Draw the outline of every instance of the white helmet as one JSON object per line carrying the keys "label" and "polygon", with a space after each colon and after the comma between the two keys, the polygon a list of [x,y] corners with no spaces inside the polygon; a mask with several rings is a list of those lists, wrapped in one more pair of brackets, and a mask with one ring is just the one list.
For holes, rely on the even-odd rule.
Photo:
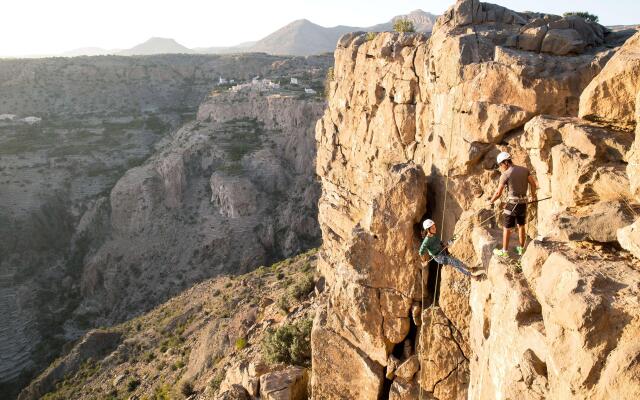
{"label": "white helmet", "polygon": [[427,230],[434,225],[435,225],[435,223],[434,221],[430,219],[426,219],[423,223],[423,229],[426,230]]}
{"label": "white helmet", "polygon": [[497,164],[501,164],[502,162],[506,160],[510,160],[511,158],[510,154],[506,152],[502,152],[498,154],[497,159]]}

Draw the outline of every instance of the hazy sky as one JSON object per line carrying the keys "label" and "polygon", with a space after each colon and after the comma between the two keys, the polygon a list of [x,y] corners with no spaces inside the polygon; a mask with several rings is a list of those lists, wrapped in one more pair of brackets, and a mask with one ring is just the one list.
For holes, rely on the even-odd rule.
{"label": "hazy sky", "polygon": [[[2,15],[0,26],[0,56],[59,53],[80,47],[129,48],[153,36],[173,38],[188,47],[226,46],[259,39],[293,20],[305,18],[324,26],[346,25],[367,26],[386,21],[392,17],[418,8],[440,15],[454,0],[274,0],[182,0],[178,1],[146,0],[3,0],[0,8]],[[515,10],[531,9],[558,14],[571,10],[587,10],[598,15],[602,24],[640,24],[640,0],[605,1],[601,0],[539,0],[535,2],[522,0],[494,0],[494,2]]]}

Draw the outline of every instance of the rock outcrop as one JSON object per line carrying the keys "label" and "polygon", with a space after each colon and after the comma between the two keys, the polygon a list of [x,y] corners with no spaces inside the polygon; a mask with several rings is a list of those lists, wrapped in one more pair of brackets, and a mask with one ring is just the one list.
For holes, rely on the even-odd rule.
{"label": "rock outcrop", "polygon": [[[328,282],[327,302],[314,321],[313,344],[312,397],[317,399],[354,398],[428,398],[546,398],[631,396],[638,386],[637,351],[632,337],[638,329],[638,312],[630,306],[637,297],[638,262],[628,251],[616,256],[610,246],[634,242],[635,228],[625,228],[634,221],[639,209],[629,168],[634,146],[629,127],[635,127],[634,102],[622,119],[605,113],[587,120],[578,117],[598,114],[585,108],[606,102],[584,99],[593,91],[612,101],[635,101],[635,95],[613,100],[609,89],[588,89],[600,81],[627,92],[633,85],[614,81],[639,75],[622,65],[638,51],[635,36],[619,48],[627,37],[609,33],[604,27],[579,18],[515,12],[493,4],[462,0],[439,18],[429,39],[419,34],[384,33],[371,39],[359,33],[345,35],[338,42],[327,110],[315,129],[318,146],[317,172],[323,182],[318,215],[324,243],[317,266]],[[527,226],[528,236],[544,238],[543,244],[531,244],[520,269],[492,259],[491,251],[499,234],[492,212],[483,209],[496,187],[495,155],[504,150],[511,152],[516,163],[529,167],[541,183],[538,198],[550,197]],[[489,279],[473,283],[450,267],[421,269],[417,255],[419,223],[426,216],[434,218],[445,239],[458,232],[460,238],[450,251],[470,265],[485,265]],[[582,361],[572,365],[573,351]]]}
{"label": "rock outcrop", "polygon": [[471,345],[474,356],[471,363],[470,398],[479,399],[521,398],[530,399],[564,398],[587,399],[632,398],[640,393],[638,382],[640,348],[633,338],[640,328],[637,309],[631,304],[639,295],[640,263],[629,255],[618,256],[589,249],[590,257],[584,257],[587,249],[573,248],[565,244],[532,242],[522,260],[523,272],[518,274],[507,264],[494,259],[488,269],[488,280],[472,286],[470,301],[472,306]]}
{"label": "rock outcrop", "polygon": [[243,272],[317,245],[319,233],[315,219],[319,186],[314,180],[313,171],[314,138],[313,127],[324,106],[322,98],[294,98],[290,96],[224,92],[212,95],[200,108],[198,120],[187,124],[175,132],[146,163],[128,171],[111,190],[111,236],[88,261],[82,275],[83,302],[75,311],[79,315],[108,313],[107,320],[123,319],[149,307],[155,302],[174,294],[191,283],[216,274]]}

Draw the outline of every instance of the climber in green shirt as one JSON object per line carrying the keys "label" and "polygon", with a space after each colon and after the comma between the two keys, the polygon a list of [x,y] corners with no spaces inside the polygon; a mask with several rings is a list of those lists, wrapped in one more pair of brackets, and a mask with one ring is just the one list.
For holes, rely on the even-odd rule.
{"label": "climber in green shirt", "polygon": [[[450,265],[465,275],[472,276],[471,272],[467,268],[461,261],[454,257],[450,256],[442,244],[440,237],[437,233],[435,222],[430,219],[426,219],[423,223],[423,227],[426,233],[425,237],[419,249],[420,256],[424,256],[427,252],[438,264],[445,265]],[[448,245],[452,244],[454,239],[449,241]]]}

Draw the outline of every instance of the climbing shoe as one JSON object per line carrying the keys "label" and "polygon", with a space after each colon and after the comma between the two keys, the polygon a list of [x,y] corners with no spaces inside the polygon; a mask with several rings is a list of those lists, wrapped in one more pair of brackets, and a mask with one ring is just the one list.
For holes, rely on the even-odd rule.
{"label": "climbing shoe", "polygon": [[508,252],[502,249],[499,249],[497,248],[493,250],[493,254],[499,257],[506,258],[510,257],[509,256]]}
{"label": "climbing shoe", "polygon": [[523,255],[525,250],[524,247],[521,246],[517,246],[516,248],[516,252],[518,256],[522,256]]}

